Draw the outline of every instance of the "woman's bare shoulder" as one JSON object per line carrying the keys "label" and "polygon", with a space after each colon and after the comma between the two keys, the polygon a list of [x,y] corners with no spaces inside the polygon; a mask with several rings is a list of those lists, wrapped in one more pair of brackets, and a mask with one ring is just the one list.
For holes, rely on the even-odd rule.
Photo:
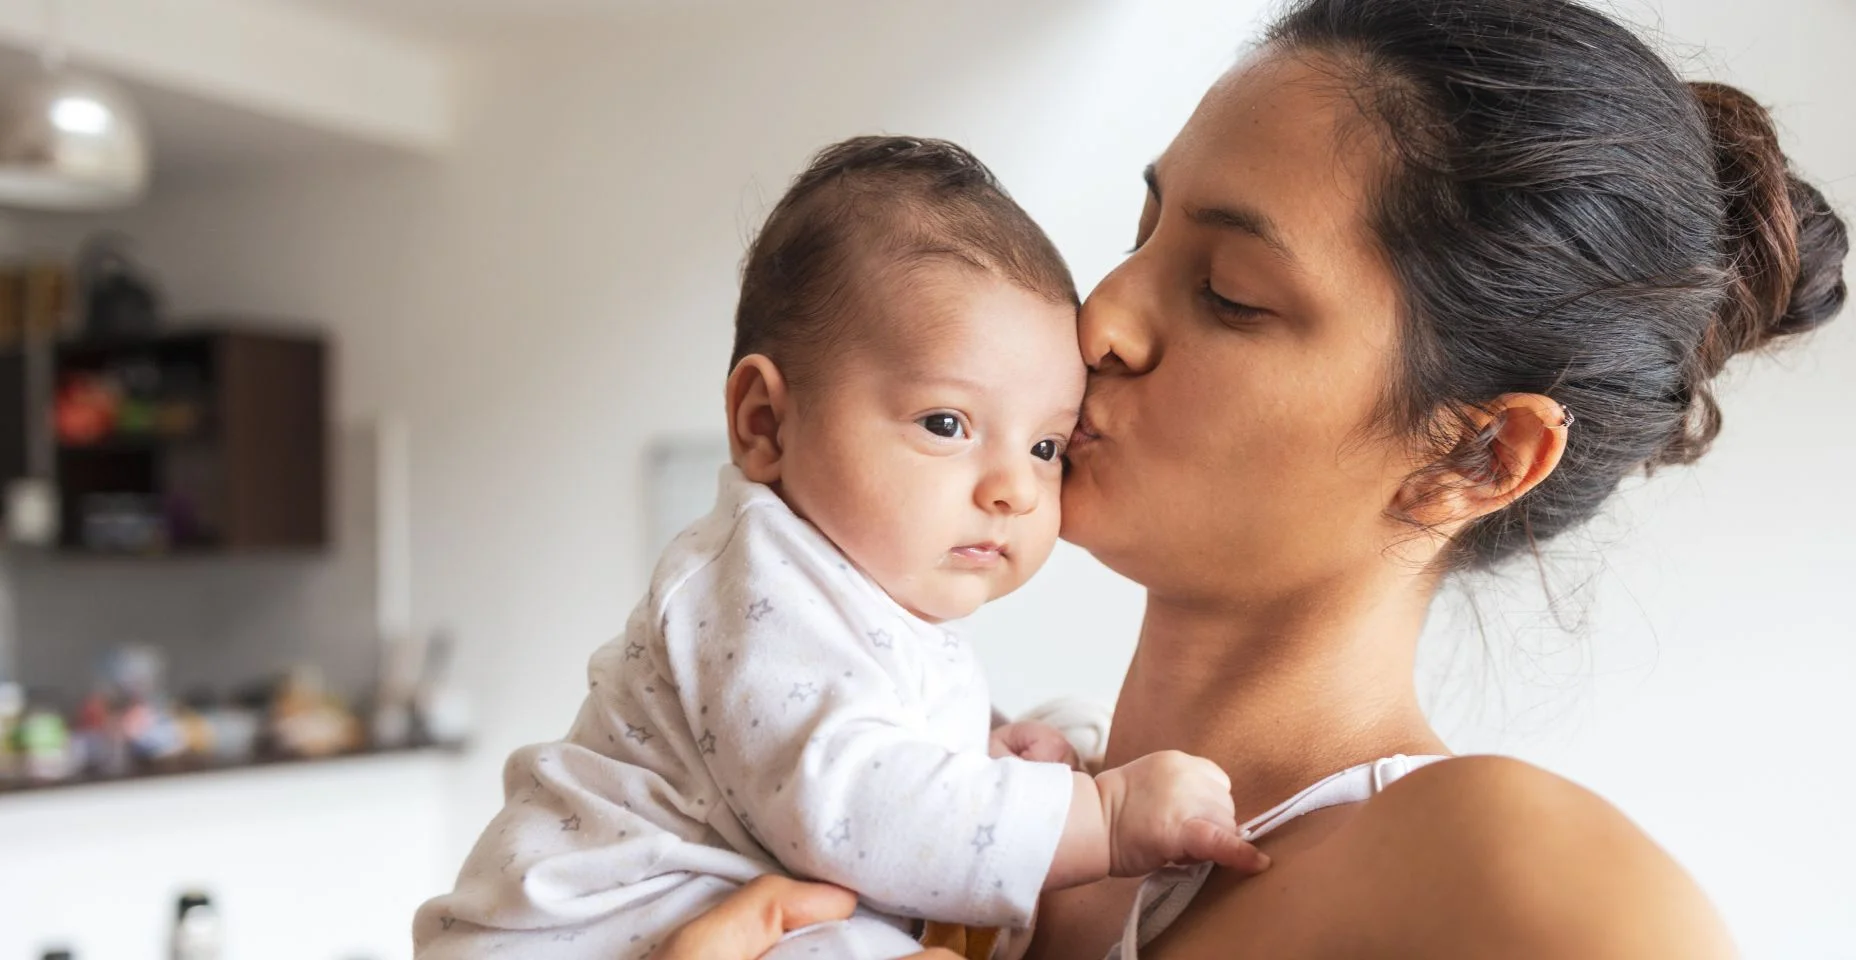
{"label": "woman's bare shoulder", "polygon": [[1614,806],[1572,782],[1521,761],[1498,757],[1467,757],[1439,763],[1409,775],[1363,806],[1333,838],[1340,848],[1331,851],[1360,883],[1346,910],[1366,914],[1355,919],[1401,937],[1389,953],[1435,957],[1590,958],[1732,957],[1733,948],[1717,915],[1687,873]]}

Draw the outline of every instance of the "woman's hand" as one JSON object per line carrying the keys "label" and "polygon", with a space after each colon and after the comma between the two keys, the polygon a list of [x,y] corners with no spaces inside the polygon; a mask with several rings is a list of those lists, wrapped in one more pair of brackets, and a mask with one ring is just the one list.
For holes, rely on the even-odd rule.
{"label": "woman's hand", "polygon": [[[768,874],[754,880],[716,906],[672,935],[653,956],[653,960],[755,960],[777,943],[786,932],[817,923],[848,918],[856,907],[855,895],[839,887],[816,883],[806,883]],[[917,955],[908,960],[960,960],[952,952],[934,949]]]}

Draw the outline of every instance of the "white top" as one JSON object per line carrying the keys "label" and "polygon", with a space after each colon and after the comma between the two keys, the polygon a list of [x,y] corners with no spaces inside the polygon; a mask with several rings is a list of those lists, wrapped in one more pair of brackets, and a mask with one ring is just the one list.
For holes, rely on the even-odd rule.
{"label": "white top", "polygon": [[[1300,816],[1333,806],[1364,801],[1411,772],[1448,757],[1396,755],[1356,766],[1325,778],[1241,826],[1245,839],[1258,840]],[[1182,915],[1209,877],[1212,867],[1211,863],[1158,871],[1143,882],[1125,926],[1122,942],[1111,950],[1105,960],[1138,960],[1138,947],[1150,942]]]}
{"label": "white top", "polygon": [[630,957],[713,904],[733,886],[771,870],[840,884],[883,913],[993,927],[1028,923],[1056,851],[1074,790],[1067,766],[988,757],[989,690],[971,649],[957,634],[904,611],[774,493],[726,468],[715,510],[669,545],[623,635],[594,654],[589,669],[589,694],[566,740],[519,749],[505,767],[506,803],[468,858],[454,891],[423,906],[414,927],[420,958],[477,956],[493,948],[518,947],[523,957]]}

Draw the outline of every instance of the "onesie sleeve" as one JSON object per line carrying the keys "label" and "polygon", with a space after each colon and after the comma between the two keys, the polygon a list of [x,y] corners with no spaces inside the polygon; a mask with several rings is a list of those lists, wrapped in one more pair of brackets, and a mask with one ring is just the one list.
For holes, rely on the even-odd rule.
{"label": "onesie sleeve", "polygon": [[905,695],[904,645],[926,642],[920,634],[893,628],[894,610],[875,605],[859,575],[797,531],[772,523],[743,522],[715,562],[682,591],[664,604],[667,644],[698,750],[731,809],[756,840],[795,874],[844,885],[886,911],[952,922],[991,925],[1027,924],[1055,855],[1073,795],[1073,774],[1066,766],[987,757],[983,742],[961,750],[955,738],[929,730],[925,711]]}

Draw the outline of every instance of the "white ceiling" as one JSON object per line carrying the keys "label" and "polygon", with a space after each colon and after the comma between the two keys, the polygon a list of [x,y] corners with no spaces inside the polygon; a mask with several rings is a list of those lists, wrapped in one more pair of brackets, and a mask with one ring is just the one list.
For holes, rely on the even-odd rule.
{"label": "white ceiling", "polygon": [[[390,158],[395,153],[383,147],[333,135],[316,128],[156,86],[117,77],[117,82],[126,90],[142,114],[149,130],[154,175],[158,183],[220,173],[233,169],[294,163],[369,162]],[[37,54],[0,46],[0,73],[29,69],[38,63]]]}
{"label": "white ceiling", "polygon": [[[277,168],[304,163],[373,162],[398,156],[393,150],[352,137],[336,136],[315,126],[116,75],[149,121],[157,181],[171,182],[215,175],[236,169]],[[429,48],[448,48],[462,55],[521,34],[547,35],[597,24],[614,25],[643,16],[673,12],[722,10],[747,4],[810,2],[806,0],[261,0],[270,3],[313,10],[357,28],[399,36]],[[35,54],[0,45],[0,69],[32,64]]]}

